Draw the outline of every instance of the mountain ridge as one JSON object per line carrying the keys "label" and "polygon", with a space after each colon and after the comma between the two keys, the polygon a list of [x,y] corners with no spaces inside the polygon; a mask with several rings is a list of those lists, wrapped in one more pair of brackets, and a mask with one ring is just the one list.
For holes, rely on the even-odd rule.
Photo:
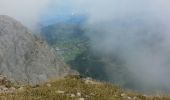
{"label": "mountain ridge", "polygon": [[46,43],[42,41],[38,38],[32,35],[31,31],[19,22],[14,19],[10,17],[5,15],[1,15],[0,18],[0,70],[0,74],[4,75],[8,77],[14,81],[16,81],[20,83],[37,84],[50,78],[54,77],[58,77],[66,74],[70,72],[71,71],[67,66],[57,55],[52,48],[49,47]]}

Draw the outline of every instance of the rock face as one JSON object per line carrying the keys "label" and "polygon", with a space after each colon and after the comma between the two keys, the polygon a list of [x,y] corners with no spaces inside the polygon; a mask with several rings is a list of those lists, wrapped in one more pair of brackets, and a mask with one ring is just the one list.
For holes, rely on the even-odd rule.
{"label": "rock face", "polygon": [[47,80],[49,78],[58,77],[60,76],[68,73],[69,69],[56,55],[53,49],[49,48],[46,44],[39,39],[32,35],[30,31],[20,23],[12,18],[11,18],[7,16],[1,15],[0,18],[0,75],[4,75],[13,80],[22,83],[36,84],[43,81]]}

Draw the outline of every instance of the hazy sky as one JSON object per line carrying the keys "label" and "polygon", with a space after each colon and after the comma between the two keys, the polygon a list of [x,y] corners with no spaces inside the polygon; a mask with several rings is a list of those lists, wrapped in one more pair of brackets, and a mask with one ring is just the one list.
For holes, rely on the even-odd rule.
{"label": "hazy sky", "polygon": [[95,22],[104,21],[109,21],[114,19],[114,18],[127,16],[131,16],[143,14],[147,15],[150,14],[163,14],[168,15],[166,14],[169,9],[170,1],[166,0],[115,0],[66,0],[0,0],[0,14],[5,14],[14,17],[19,20],[21,21],[28,26],[33,27],[40,22],[42,21],[40,20],[45,20],[54,19],[58,17],[63,16],[74,14],[84,14],[88,15],[89,19],[89,21],[97,21]]}
{"label": "hazy sky", "polygon": [[40,19],[46,20],[52,18],[53,18],[64,15],[77,14],[89,14],[89,17],[94,18],[97,20],[102,20],[111,19],[112,17],[119,16],[130,15],[136,13],[144,12],[148,10],[148,1],[146,0],[99,0],[101,1],[95,0],[0,0],[0,14],[5,14],[14,17],[27,25],[31,27],[40,22]]}
{"label": "hazy sky", "polygon": [[15,18],[20,21],[26,25],[30,27],[35,27],[35,26],[38,22],[40,17],[43,13],[44,9],[46,9],[47,6],[48,8],[49,0],[0,0],[0,15],[8,15]]}

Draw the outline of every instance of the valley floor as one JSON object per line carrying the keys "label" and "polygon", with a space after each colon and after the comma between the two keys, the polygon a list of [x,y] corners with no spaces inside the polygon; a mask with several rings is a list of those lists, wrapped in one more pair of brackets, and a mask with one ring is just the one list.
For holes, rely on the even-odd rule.
{"label": "valley floor", "polygon": [[89,78],[82,78],[79,76],[67,76],[67,77],[51,81],[45,83],[40,85],[34,86],[24,86],[17,89],[16,90],[15,92],[5,92],[0,94],[0,100],[170,100],[170,97],[156,96],[152,96],[142,95],[137,93],[129,92],[125,91],[118,87],[107,83],[103,83],[95,81]]}

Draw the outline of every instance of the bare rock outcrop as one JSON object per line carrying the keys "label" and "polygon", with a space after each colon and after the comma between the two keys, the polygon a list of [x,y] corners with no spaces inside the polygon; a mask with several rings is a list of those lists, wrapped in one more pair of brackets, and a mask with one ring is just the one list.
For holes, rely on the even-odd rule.
{"label": "bare rock outcrop", "polygon": [[58,58],[57,57],[54,50],[51,48],[49,48],[47,44],[43,42],[39,39],[32,35],[31,31],[29,30],[25,27],[19,22],[8,16],[2,15],[0,17],[0,74],[6,76],[14,81],[16,81],[22,83],[36,84],[46,80],[50,78],[57,77],[59,77],[63,75],[68,73],[70,70],[65,64],[65,63]]}

